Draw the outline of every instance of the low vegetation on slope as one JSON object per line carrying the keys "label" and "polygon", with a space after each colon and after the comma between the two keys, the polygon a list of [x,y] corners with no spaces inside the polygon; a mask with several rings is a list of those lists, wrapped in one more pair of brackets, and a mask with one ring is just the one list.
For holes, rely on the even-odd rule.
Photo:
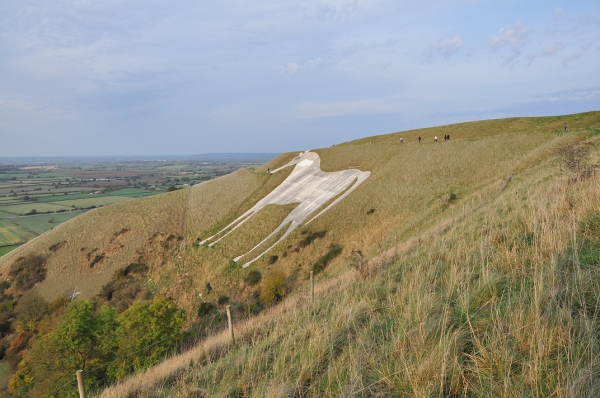
{"label": "low vegetation on slope", "polygon": [[[354,193],[307,226],[300,227],[264,257],[245,270],[230,260],[238,248],[249,248],[291,209],[273,207],[254,217],[252,231],[240,229],[212,248],[197,245],[198,239],[212,235],[240,215],[284,180],[290,169],[272,175],[265,172],[286,163],[296,154],[285,154],[259,169],[243,171],[189,189],[95,210],[33,240],[0,260],[3,279],[20,255],[43,255],[46,277],[32,289],[48,301],[63,297],[93,298],[121,313],[137,303],[166,298],[187,312],[185,339],[199,339],[203,343],[156,372],[104,393],[108,396],[125,396],[137,389],[139,396],[320,395],[388,396],[419,395],[524,395],[563,395],[591,389],[597,380],[596,347],[595,267],[599,260],[593,231],[597,210],[591,198],[600,191],[594,167],[573,168],[563,159],[580,150],[556,152],[565,148],[586,148],[590,165],[598,161],[596,149],[600,112],[553,118],[523,118],[462,124],[368,138],[317,151],[325,172],[357,167],[372,174]],[[223,344],[224,304],[232,304],[240,338],[233,348]],[[310,270],[317,272],[317,300],[310,305],[303,293]],[[20,294],[13,285],[5,291],[18,301]],[[21,350],[32,349],[36,337],[20,345]],[[7,342],[17,339],[10,329],[2,334]],[[562,131],[566,120],[570,131]],[[448,133],[451,141],[440,141]],[[150,363],[128,369],[142,369]]]}
{"label": "low vegetation on slope", "polygon": [[[105,391],[101,397],[311,396],[593,396],[600,387],[600,336],[600,207],[597,200],[600,190],[600,176],[590,171],[600,158],[593,146],[583,145],[589,157],[584,168],[565,167],[569,160],[551,150],[531,167],[522,167],[527,158],[516,165],[518,173],[500,183],[492,180],[470,193],[464,209],[460,200],[448,203],[412,241],[370,259],[356,252],[348,256],[337,277],[318,279],[316,299],[313,303],[303,294],[297,294],[257,318],[236,325],[237,343],[228,346],[225,333],[209,338],[189,352],[169,360],[146,373]],[[586,143],[599,144],[597,137],[585,137]],[[568,148],[563,140],[558,148]]]}

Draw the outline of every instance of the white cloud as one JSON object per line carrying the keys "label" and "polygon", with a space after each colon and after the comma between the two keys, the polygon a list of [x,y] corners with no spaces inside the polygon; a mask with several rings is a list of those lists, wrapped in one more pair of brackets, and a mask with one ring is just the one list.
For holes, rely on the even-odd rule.
{"label": "white cloud", "polygon": [[561,91],[544,94],[537,96],[550,101],[572,101],[591,100],[600,98],[600,86],[596,86],[594,87],[588,87]]}
{"label": "white cloud", "polygon": [[562,21],[568,19],[569,15],[564,12],[562,8],[558,7],[554,9],[553,14],[553,20],[556,21]]}
{"label": "white cloud", "polygon": [[505,63],[509,63],[518,58],[521,54],[523,47],[528,43],[531,30],[527,29],[522,21],[518,21],[512,26],[503,27],[499,29],[499,35],[492,35],[488,42],[491,48],[494,50],[508,49],[509,51],[508,55],[504,55]]}
{"label": "white cloud", "polygon": [[311,59],[300,64],[293,62],[288,63],[286,66],[280,66],[279,69],[281,75],[291,76],[299,72],[304,72],[313,70],[325,65],[333,63],[333,61],[329,59],[319,57]]}
{"label": "white cloud", "polygon": [[550,45],[540,52],[536,52],[528,53],[527,56],[528,61],[528,66],[532,64],[534,60],[540,57],[555,57],[559,52],[567,47],[565,43],[561,41],[556,41],[550,44]]}
{"label": "white cloud", "polygon": [[464,44],[462,40],[459,36],[456,36],[451,39],[444,39],[433,41],[430,46],[430,49],[426,56],[426,59],[429,60],[437,54],[441,55],[446,59],[448,59],[457,52],[461,50]]}
{"label": "white cloud", "polygon": [[286,75],[290,76],[296,73],[299,69],[299,65],[296,63],[289,63],[285,66],[280,66],[280,73]]}
{"label": "white cloud", "polygon": [[566,44],[564,42],[560,41],[555,41],[548,47],[544,50],[542,51],[541,55],[548,56],[555,56],[559,52],[565,48],[566,48]]}
{"label": "white cloud", "polygon": [[309,119],[335,117],[353,115],[370,115],[383,114],[391,112],[396,112],[403,107],[400,99],[395,97],[382,97],[351,101],[341,101],[318,103],[305,103],[297,105],[292,112],[295,118],[300,119]]}

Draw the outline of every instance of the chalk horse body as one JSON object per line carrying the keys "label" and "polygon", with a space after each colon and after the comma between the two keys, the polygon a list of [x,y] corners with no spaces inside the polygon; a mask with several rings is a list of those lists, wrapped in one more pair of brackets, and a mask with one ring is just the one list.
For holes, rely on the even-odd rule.
{"label": "chalk horse body", "polygon": [[[369,177],[370,172],[365,172],[355,169],[351,169],[334,172],[323,172],[320,168],[320,158],[317,153],[307,151],[300,154],[289,163],[271,172],[275,173],[286,167],[295,166],[294,170],[281,184],[249,210],[216,234],[199,242],[202,244],[207,243],[212,246],[241,226],[263,207],[269,204],[284,205],[298,203],[292,212],[285,218],[281,224],[258,244],[249,251],[235,258],[234,261],[238,262],[241,258],[250,253],[269,240],[287,226],[285,233],[272,245],[253,259],[243,264],[244,269],[270,250],[287,236],[297,227],[329,201],[335,198],[335,200],[304,224],[308,224],[334,206],[358,187],[365,180]],[[216,240],[214,239],[225,231],[228,231]]]}

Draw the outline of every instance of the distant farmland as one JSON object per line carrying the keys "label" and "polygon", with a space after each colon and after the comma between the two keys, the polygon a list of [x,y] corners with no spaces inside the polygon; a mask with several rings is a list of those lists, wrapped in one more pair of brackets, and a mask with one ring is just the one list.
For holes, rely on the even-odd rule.
{"label": "distant farmland", "polygon": [[0,256],[21,244],[82,213],[86,210],[158,194],[171,190],[185,188],[232,172],[241,168],[259,165],[276,155],[262,154],[254,158],[250,155],[245,157],[218,157],[200,158],[193,160],[145,161],[108,161],[84,163],[80,160],[76,163],[47,164],[31,163],[0,164]]}
{"label": "distant farmland", "polygon": [[0,219],[0,246],[7,246],[12,245],[21,244],[34,237],[35,237],[35,234],[23,227],[7,219]]}

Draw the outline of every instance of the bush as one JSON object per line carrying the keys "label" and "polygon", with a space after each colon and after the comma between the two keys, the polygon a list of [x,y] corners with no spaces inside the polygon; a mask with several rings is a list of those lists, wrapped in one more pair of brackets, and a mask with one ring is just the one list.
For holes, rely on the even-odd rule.
{"label": "bush", "polygon": [[217,304],[222,305],[227,304],[229,302],[230,298],[228,296],[224,295],[218,297]]}
{"label": "bush", "polygon": [[329,252],[324,255],[317,260],[313,265],[312,269],[315,275],[320,272],[336,257],[342,252],[342,246],[335,244],[331,244]]}
{"label": "bush", "polygon": [[279,258],[277,255],[273,255],[269,257],[268,264],[271,265],[277,262]]}
{"label": "bush", "polygon": [[557,151],[561,165],[561,168],[571,173],[573,182],[574,181],[587,178],[591,176],[597,167],[597,164],[590,164],[590,147],[585,145],[569,145],[571,146],[560,147]]}
{"label": "bush", "polygon": [[322,238],[326,235],[327,231],[325,230],[321,230],[323,231],[311,232],[303,231],[302,234],[306,234],[306,235],[298,244],[298,248],[303,248],[310,245],[311,244],[317,239]]}
{"label": "bush", "polygon": [[8,289],[10,286],[11,285],[9,281],[5,280],[5,281],[0,282],[0,295],[3,295],[6,289]]}
{"label": "bush", "polygon": [[269,306],[276,303],[282,299],[286,292],[287,288],[285,283],[286,279],[285,275],[282,271],[278,270],[271,271],[265,276],[262,290],[261,291],[260,297],[265,306]]}
{"label": "bush", "polygon": [[127,276],[131,273],[142,273],[147,271],[149,267],[145,264],[141,263],[130,263],[127,267],[123,269],[123,276]]}
{"label": "bush", "polygon": [[89,267],[92,268],[98,263],[102,261],[105,257],[105,255],[103,254],[98,254],[100,255],[96,255],[92,262],[90,263]]}
{"label": "bush", "polygon": [[199,308],[197,313],[199,318],[202,318],[211,313],[215,308],[215,307],[212,303],[206,302],[202,302]]}
{"label": "bush", "polygon": [[11,266],[9,273],[10,276],[14,278],[14,283],[17,288],[23,290],[27,290],[31,288],[36,284],[44,280],[46,276],[45,259],[43,256],[30,254],[24,257],[19,257]]}
{"label": "bush", "polygon": [[252,270],[244,277],[244,281],[247,285],[252,286],[254,286],[259,283],[262,278],[262,274],[257,270]]}

